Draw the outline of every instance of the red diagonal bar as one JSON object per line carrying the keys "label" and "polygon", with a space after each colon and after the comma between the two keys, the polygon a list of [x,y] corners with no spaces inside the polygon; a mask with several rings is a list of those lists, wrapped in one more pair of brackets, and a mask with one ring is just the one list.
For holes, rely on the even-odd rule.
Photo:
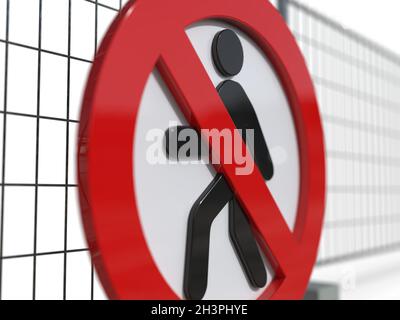
{"label": "red diagonal bar", "polygon": [[[158,66],[160,72],[170,85],[170,89],[186,118],[191,125],[199,129],[216,129],[220,130],[227,129],[234,133],[235,126],[206,71],[185,32],[181,31],[174,31],[169,39],[171,45],[163,50]],[[291,264],[294,256],[298,256],[298,250],[299,245],[295,240],[282,215],[276,203],[266,185],[257,167],[251,175],[236,175],[236,164],[222,164],[215,168],[223,174],[230,184],[240,202],[250,218],[266,246],[267,254],[275,261],[271,261],[284,273],[292,268]]]}

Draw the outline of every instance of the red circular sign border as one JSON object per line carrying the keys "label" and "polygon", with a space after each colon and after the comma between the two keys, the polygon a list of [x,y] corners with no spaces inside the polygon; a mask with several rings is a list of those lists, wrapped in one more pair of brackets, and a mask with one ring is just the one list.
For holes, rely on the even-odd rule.
{"label": "red circular sign border", "polygon": [[[185,28],[196,22],[211,19],[223,20],[233,24],[248,34],[259,46],[274,66],[288,97],[296,126],[300,154],[301,180],[299,205],[294,235],[294,239],[303,245],[301,254],[287,253],[293,256],[287,263],[292,265],[290,274],[281,275],[279,269],[273,282],[259,298],[296,299],[302,298],[315,261],[322,225],[325,202],[325,161],[322,128],[312,81],[296,42],[283,20],[269,2],[264,0],[233,1],[229,0],[205,0],[199,1],[177,0],[138,0],[129,2],[114,22],[100,48],[91,71],[84,98],[79,134],[78,166],[81,207],[85,231],[93,259],[100,278],[109,297],[113,299],[174,299],[178,298],[164,279],[156,265],[145,240],[137,209],[133,179],[133,145],[136,119],[142,94],[149,75],[156,66],[162,48],[168,45],[168,32],[177,27]],[[148,47],[143,44],[154,44]]]}

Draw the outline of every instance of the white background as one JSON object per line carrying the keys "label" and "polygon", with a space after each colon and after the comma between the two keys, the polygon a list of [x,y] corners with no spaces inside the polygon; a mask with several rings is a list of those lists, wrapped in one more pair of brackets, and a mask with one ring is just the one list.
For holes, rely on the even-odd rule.
{"label": "white background", "polygon": [[370,39],[400,54],[400,41],[399,37],[400,23],[399,15],[400,9],[400,1],[396,0],[302,0],[301,3],[308,5],[316,10],[341,23],[349,29],[356,31]]}

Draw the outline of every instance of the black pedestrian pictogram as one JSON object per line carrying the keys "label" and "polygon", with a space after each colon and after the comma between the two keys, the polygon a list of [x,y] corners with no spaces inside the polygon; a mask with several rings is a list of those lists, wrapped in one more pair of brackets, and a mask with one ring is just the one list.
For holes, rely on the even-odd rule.
{"label": "black pedestrian pictogram", "polygon": [[[184,279],[184,291],[187,298],[192,299],[202,299],[207,289],[208,276],[209,244],[211,227],[214,220],[223,208],[229,203],[229,232],[232,243],[250,284],[253,288],[261,288],[265,286],[267,281],[267,275],[264,263],[249,221],[223,175],[218,174],[194,204],[190,212],[188,224]],[[254,148],[252,152],[254,160],[265,180],[271,180],[274,172],[272,160],[255,111],[248,97],[240,84],[232,80],[225,80],[217,86],[217,90],[237,129],[241,130],[243,139],[246,143],[246,129],[254,129]],[[215,35],[212,46],[212,55],[215,66],[224,77],[233,77],[239,74],[242,69],[244,61],[244,52],[239,38],[232,30],[226,29]],[[188,127],[178,127],[167,130],[166,138],[168,147],[172,129],[179,131]],[[178,149],[183,142],[175,142]],[[166,149],[169,155],[170,150]]]}

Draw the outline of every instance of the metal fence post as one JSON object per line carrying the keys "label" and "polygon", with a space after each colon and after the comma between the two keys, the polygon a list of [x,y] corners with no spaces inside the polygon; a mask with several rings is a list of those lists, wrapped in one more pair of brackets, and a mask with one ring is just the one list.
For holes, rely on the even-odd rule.
{"label": "metal fence post", "polygon": [[288,19],[288,0],[278,0],[278,9],[280,12],[282,16],[287,23]]}

